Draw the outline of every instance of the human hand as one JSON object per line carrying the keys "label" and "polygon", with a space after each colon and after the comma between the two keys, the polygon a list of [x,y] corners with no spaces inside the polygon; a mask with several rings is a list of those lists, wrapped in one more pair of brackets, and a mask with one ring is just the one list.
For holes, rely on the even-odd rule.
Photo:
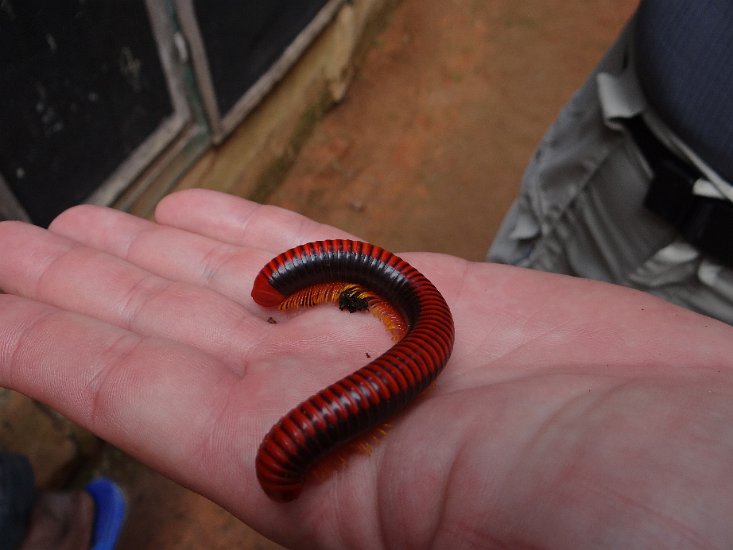
{"label": "human hand", "polygon": [[267,536],[286,545],[327,547],[646,546],[729,546],[733,540],[733,364],[733,329],[640,293],[604,284],[431,254],[402,254],[437,286],[451,306],[456,327],[456,346],[444,373],[417,403],[397,418],[369,455],[357,454],[323,481],[310,483],[297,501],[284,505],[269,501],[256,482],[253,457],[264,434],[289,408],[391,345],[387,333],[370,315],[346,315],[334,307],[320,307],[295,315],[282,315],[256,306],[248,295],[256,273],[272,257],[297,243],[349,236],[289,212],[208,191],[194,190],[168,196],[157,208],[155,223],[104,208],[81,206],[64,213],[47,231],[21,223],[0,223],[0,303],[0,384],[36,398],[170,477],[216,501]]}

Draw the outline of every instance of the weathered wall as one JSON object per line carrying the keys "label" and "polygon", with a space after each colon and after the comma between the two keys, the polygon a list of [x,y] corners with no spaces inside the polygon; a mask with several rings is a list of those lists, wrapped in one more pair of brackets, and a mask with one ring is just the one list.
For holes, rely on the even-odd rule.
{"label": "weathered wall", "polygon": [[[356,65],[391,7],[396,4],[396,0],[358,0],[343,5],[331,24],[317,37],[296,65],[268,96],[220,146],[205,153],[177,183],[172,190],[196,187],[205,187],[255,199],[261,198],[281,179],[315,124],[330,107],[344,97]],[[162,195],[160,186],[153,186],[128,210],[139,215],[148,216]],[[238,154],[226,154],[229,149]]]}

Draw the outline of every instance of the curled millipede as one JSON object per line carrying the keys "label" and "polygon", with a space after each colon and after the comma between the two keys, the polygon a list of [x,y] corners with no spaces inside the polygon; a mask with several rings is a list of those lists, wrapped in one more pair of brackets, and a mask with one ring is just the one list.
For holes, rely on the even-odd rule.
{"label": "curled millipede", "polygon": [[382,423],[407,405],[437,377],[449,359],[454,341],[454,326],[450,311],[443,297],[430,281],[408,263],[388,251],[369,243],[347,240],[324,240],[301,245],[282,253],[266,264],[255,279],[251,297],[261,306],[288,309],[332,302],[349,311],[369,310],[383,321],[397,343],[383,354],[355,372],[330,385],[292,409],[266,435],[259,448],[256,459],[256,471],[259,482],[267,495],[276,501],[291,501],[299,496],[307,473],[315,462],[336,448]]}

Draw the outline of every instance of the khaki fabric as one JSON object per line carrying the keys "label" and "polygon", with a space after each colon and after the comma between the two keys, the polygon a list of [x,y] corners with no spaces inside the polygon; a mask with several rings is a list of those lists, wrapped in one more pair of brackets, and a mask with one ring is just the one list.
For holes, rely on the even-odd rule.
{"label": "khaki fabric", "polygon": [[541,142],[524,176],[520,194],[504,220],[486,260],[606,281],[644,290],[687,308],[733,324],[733,271],[707,258],[681,239],[674,228],[644,208],[643,201],[652,173],[631,137],[623,128],[623,119],[639,114],[660,141],[682,158],[696,166],[706,177],[695,190],[730,200],[733,196],[733,188],[712,170],[681,141],[648,106],[635,75],[632,40],[634,23],[633,19],[586,83],[564,108]]}

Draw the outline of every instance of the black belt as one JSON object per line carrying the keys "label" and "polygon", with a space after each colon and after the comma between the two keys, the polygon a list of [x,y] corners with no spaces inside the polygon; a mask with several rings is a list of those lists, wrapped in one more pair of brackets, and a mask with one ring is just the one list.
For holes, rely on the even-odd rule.
{"label": "black belt", "polygon": [[656,138],[643,121],[640,115],[624,120],[625,125],[654,174],[644,201],[644,206],[665,220],[676,228],[684,239],[701,251],[719,262],[733,267],[733,203],[727,200],[693,194],[693,187],[696,181],[704,177],[700,171],[674,154]]}

